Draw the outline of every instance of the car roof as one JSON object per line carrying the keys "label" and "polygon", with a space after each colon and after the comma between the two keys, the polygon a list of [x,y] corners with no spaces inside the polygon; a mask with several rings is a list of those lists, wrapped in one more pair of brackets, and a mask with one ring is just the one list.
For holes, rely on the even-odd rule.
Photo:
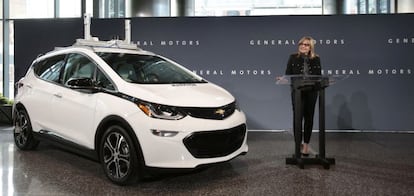
{"label": "car roof", "polygon": [[85,49],[90,50],[94,52],[98,52],[119,53],[138,54],[151,55],[155,55],[154,53],[147,51],[144,50],[140,48],[135,44],[131,43],[128,43],[122,40],[113,40],[107,41],[91,40],[77,39],[75,43],[71,46],[65,47],[56,47],[55,50],[48,52],[45,56],[50,53],[54,53],[57,51],[61,51],[67,49]]}

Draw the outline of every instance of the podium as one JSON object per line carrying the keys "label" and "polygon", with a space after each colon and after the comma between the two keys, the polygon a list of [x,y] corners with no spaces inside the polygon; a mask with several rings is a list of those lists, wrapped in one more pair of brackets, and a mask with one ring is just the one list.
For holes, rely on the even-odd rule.
{"label": "podium", "polygon": [[[324,169],[329,169],[331,165],[335,164],[335,158],[327,158],[325,154],[325,88],[335,83],[340,80],[344,79],[347,76],[333,76],[311,75],[285,75],[278,80],[275,84],[284,85],[291,85],[293,92],[294,109],[293,128],[295,139],[295,152],[291,157],[286,157],[286,164],[293,165],[297,165],[299,168],[304,169],[304,166],[312,164],[315,165],[322,165]],[[319,96],[319,154],[314,157],[302,157],[301,154],[300,147],[302,140],[302,125],[301,120],[302,116],[301,105],[301,93],[307,90],[313,90],[318,92]]]}

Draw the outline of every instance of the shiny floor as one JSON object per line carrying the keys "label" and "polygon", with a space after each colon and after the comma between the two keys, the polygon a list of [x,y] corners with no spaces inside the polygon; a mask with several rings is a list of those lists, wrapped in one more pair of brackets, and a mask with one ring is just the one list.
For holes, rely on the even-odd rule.
{"label": "shiny floor", "polygon": [[[336,158],[336,163],[328,171],[317,165],[306,166],[301,170],[297,166],[285,164],[285,158],[290,157],[293,151],[292,133],[286,132],[249,132],[249,153],[226,163],[221,164],[196,172],[164,175],[154,179],[149,179],[131,186],[118,186],[111,183],[106,179],[99,163],[78,156],[61,150],[53,146],[42,143],[36,151],[21,152],[14,146],[11,127],[2,127],[0,131],[0,195],[7,195],[284,195],[386,195],[414,195],[414,134],[378,133],[327,133],[326,157]],[[317,133],[314,133],[311,144],[317,152]]]}

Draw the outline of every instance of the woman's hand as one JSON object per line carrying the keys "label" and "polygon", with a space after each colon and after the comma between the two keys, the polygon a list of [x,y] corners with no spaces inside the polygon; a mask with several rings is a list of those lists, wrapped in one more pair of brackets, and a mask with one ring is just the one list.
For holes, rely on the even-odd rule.
{"label": "woman's hand", "polygon": [[286,77],[282,76],[277,76],[276,79],[276,84],[288,84],[288,79]]}

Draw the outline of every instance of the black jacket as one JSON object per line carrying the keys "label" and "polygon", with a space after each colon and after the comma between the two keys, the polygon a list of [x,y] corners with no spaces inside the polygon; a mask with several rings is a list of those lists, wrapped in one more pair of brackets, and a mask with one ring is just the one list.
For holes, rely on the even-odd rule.
{"label": "black jacket", "polygon": [[[296,53],[295,54],[291,54],[289,58],[285,74],[288,75],[299,75],[303,74],[304,66],[304,58],[303,58]],[[321,75],[321,67],[320,58],[317,56],[313,57],[315,58],[309,59],[309,75]]]}

